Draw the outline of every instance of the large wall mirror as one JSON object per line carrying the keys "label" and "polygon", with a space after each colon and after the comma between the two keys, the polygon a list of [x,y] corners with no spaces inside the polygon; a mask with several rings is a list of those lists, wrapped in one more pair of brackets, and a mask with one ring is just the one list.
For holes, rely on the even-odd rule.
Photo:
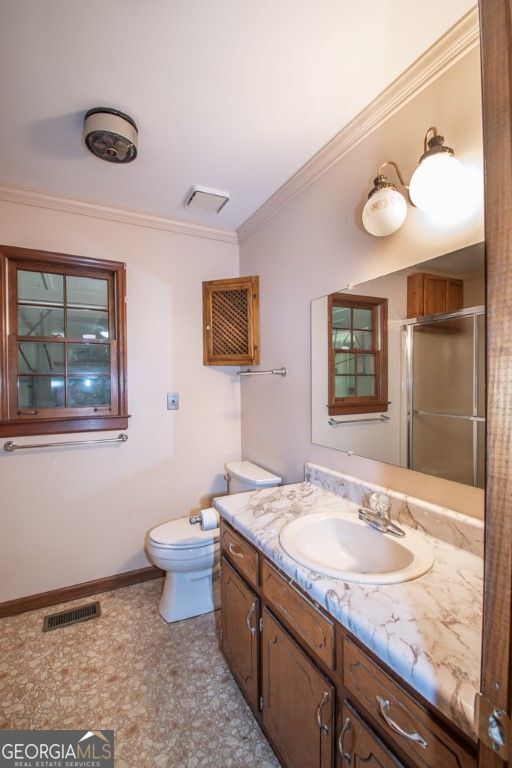
{"label": "large wall mirror", "polygon": [[483,489],[485,476],[485,254],[482,242],[461,249],[349,288],[343,288],[313,301],[311,307],[312,363],[312,442],[318,444]]}

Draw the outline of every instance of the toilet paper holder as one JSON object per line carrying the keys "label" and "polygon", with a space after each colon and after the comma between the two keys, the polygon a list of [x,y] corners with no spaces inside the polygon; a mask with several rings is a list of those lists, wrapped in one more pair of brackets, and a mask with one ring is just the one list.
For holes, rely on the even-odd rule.
{"label": "toilet paper holder", "polygon": [[201,523],[201,515],[197,515],[189,518],[189,523],[192,525]]}

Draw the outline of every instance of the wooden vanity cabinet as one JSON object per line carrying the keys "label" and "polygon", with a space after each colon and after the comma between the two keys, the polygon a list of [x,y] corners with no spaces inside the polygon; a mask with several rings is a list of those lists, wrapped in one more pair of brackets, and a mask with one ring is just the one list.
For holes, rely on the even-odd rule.
{"label": "wooden vanity cabinet", "polygon": [[253,710],[257,710],[259,697],[258,678],[258,657],[260,602],[258,598],[223,557],[221,563],[221,581],[222,621],[221,644],[222,651],[237,682]]}
{"label": "wooden vanity cabinet", "polygon": [[268,562],[263,561],[261,569],[262,573],[262,589],[264,598],[271,604],[274,611],[277,615],[305,645],[307,650],[312,653],[331,670],[335,670],[335,653],[334,622],[326,618],[314,605],[282,578],[276,570]]}
{"label": "wooden vanity cabinet", "polygon": [[403,764],[398,759],[375,733],[364,720],[348,702],[344,701],[341,708],[341,725],[337,743],[337,768],[363,768],[404,768]]}
{"label": "wooden vanity cabinet", "polygon": [[251,586],[257,587],[259,583],[259,559],[257,551],[236,532],[221,521],[220,531],[221,545],[223,551],[234,564],[243,577],[248,581]]}
{"label": "wooden vanity cabinet", "polygon": [[361,643],[296,586],[239,533],[221,520],[222,576],[222,651],[237,682],[284,768],[452,768],[476,768],[476,751],[457,729],[429,707],[395,674],[362,647]]}
{"label": "wooden vanity cabinet", "polygon": [[378,723],[386,738],[397,742],[411,757],[419,768],[471,768],[475,764],[469,752],[436,723],[427,710],[415,702],[413,698],[347,637],[343,637],[343,682],[348,694],[364,708]]}
{"label": "wooden vanity cabinet", "polygon": [[332,764],[335,689],[331,682],[319,672],[317,668],[266,608],[263,608],[263,621],[261,665],[262,675],[262,718],[264,728],[287,768],[331,768]]}

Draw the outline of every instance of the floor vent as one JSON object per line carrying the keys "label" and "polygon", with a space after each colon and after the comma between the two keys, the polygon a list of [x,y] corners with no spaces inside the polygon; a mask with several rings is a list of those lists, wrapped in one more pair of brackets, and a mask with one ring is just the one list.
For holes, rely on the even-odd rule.
{"label": "floor vent", "polygon": [[43,627],[43,632],[55,629],[91,619],[99,617],[101,614],[100,604],[97,600],[96,602],[81,606],[65,611],[49,615],[44,618]]}

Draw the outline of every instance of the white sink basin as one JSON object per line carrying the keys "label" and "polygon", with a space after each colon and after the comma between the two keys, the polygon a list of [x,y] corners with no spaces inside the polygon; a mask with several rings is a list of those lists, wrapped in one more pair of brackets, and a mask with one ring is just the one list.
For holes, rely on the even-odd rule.
{"label": "white sink basin", "polygon": [[280,532],[280,542],[286,553],[296,561],[312,570],[340,580],[372,584],[390,584],[414,579],[426,573],[434,564],[434,552],[429,543],[416,531],[406,526],[401,526],[406,533],[405,537],[399,538],[373,530],[367,523],[358,519],[354,512],[319,512],[303,516],[286,524]]}

